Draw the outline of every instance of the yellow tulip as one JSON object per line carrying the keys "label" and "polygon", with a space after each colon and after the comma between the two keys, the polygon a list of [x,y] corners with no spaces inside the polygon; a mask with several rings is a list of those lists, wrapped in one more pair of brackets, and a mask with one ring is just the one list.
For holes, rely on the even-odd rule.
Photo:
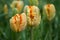
{"label": "yellow tulip", "polygon": [[55,11],[55,6],[52,4],[48,4],[44,6],[44,10],[47,16],[47,18],[49,21],[53,19],[55,17],[56,9]]}
{"label": "yellow tulip", "polygon": [[11,29],[17,32],[19,32],[25,29],[26,25],[27,25],[27,21],[25,13],[21,13],[23,14],[17,14],[10,19],[10,23]]}
{"label": "yellow tulip", "polygon": [[24,12],[27,13],[27,17],[28,23],[30,26],[36,26],[40,24],[41,19],[41,15],[39,13],[39,8],[35,6],[25,6]]}
{"label": "yellow tulip", "polygon": [[19,12],[20,11],[21,11],[24,5],[23,1],[16,0],[12,2],[11,7],[12,9],[17,8]]}

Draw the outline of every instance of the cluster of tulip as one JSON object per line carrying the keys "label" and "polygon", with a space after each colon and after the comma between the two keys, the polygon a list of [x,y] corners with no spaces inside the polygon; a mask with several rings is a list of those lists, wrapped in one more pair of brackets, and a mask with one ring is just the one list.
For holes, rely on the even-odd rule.
{"label": "cluster of tulip", "polygon": [[[11,29],[17,32],[19,32],[25,29],[27,24],[31,26],[38,26],[40,24],[41,20],[41,16],[40,11],[38,7],[33,5],[32,7],[32,5],[28,6],[28,5],[24,7],[24,9],[23,13],[19,14],[19,10],[20,12],[21,10],[22,9],[24,5],[23,1],[18,1],[20,0],[16,1],[13,1],[11,5],[12,11],[15,7],[16,8],[18,12],[13,16],[10,20]],[[48,20],[50,21],[55,17],[56,9],[55,11],[55,6],[52,4],[47,4],[45,5],[44,6],[43,11],[46,15]],[[6,10],[7,6],[5,4],[5,12],[8,11]]]}

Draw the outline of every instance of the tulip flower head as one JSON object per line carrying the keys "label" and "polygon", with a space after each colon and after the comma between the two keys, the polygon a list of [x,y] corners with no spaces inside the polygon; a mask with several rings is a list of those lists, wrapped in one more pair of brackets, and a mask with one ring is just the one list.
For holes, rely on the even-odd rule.
{"label": "tulip flower head", "polygon": [[27,15],[28,24],[32,26],[36,26],[40,24],[41,19],[41,15],[39,13],[39,8],[35,6],[25,6],[24,12],[28,14]]}
{"label": "tulip flower head", "polygon": [[11,7],[12,9],[17,8],[19,12],[21,9],[22,9],[24,4],[23,1],[16,0],[12,2]]}
{"label": "tulip flower head", "polygon": [[44,10],[47,16],[48,21],[49,20],[51,20],[55,17],[56,9],[55,11],[55,6],[52,4],[48,4],[44,6]]}
{"label": "tulip flower head", "polygon": [[5,19],[8,19],[8,14],[7,16],[8,12],[8,7],[6,3],[4,6],[4,11],[3,9],[5,16],[6,14]]}
{"label": "tulip flower head", "polygon": [[7,14],[8,12],[8,8],[6,3],[4,6],[4,13]]}
{"label": "tulip flower head", "polygon": [[10,21],[11,29],[17,31],[15,32],[19,32],[23,30],[24,30],[27,24],[26,16],[25,13],[21,13],[23,14],[17,14],[10,19]]}

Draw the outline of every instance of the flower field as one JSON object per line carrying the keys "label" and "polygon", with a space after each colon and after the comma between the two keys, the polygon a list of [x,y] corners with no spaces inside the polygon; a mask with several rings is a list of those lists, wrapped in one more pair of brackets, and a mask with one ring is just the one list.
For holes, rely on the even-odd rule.
{"label": "flower field", "polygon": [[0,0],[0,40],[60,40],[60,0]]}

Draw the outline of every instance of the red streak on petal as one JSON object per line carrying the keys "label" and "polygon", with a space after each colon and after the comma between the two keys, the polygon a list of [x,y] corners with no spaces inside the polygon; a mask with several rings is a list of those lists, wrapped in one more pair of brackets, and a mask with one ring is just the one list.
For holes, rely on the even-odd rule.
{"label": "red streak on petal", "polygon": [[16,25],[16,16],[14,16],[15,23]]}
{"label": "red streak on petal", "polygon": [[20,24],[22,24],[22,15],[20,15]]}
{"label": "red streak on petal", "polygon": [[50,6],[50,3],[49,5],[48,3],[47,8],[48,13],[50,13],[50,8],[49,10]]}
{"label": "red streak on petal", "polygon": [[34,16],[31,12],[30,15],[31,20],[35,19],[34,18]]}
{"label": "red streak on petal", "polygon": [[48,14],[50,14],[50,11],[48,7],[47,10]]}
{"label": "red streak on petal", "polygon": [[30,12],[31,14],[32,12],[32,6],[29,6]]}
{"label": "red streak on petal", "polygon": [[30,13],[32,13],[32,10],[30,10]]}
{"label": "red streak on petal", "polygon": [[50,4],[48,4],[47,7],[48,16],[50,17]]}
{"label": "red streak on petal", "polygon": [[31,6],[28,7],[31,8]]}
{"label": "red streak on petal", "polygon": [[48,7],[50,7],[50,4],[48,4]]}
{"label": "red streak on petal", "polygon": [[17,17],[19,16],[15,15],[14,17],[15,23],[16,25],[16,20],[17,22],[16,17]]}
{"label": "red streak on petal", "polygon": [[31,21],[33,20],[34,16],[32,12],[32,6],[29,6],[30,11],[30,15]]}

